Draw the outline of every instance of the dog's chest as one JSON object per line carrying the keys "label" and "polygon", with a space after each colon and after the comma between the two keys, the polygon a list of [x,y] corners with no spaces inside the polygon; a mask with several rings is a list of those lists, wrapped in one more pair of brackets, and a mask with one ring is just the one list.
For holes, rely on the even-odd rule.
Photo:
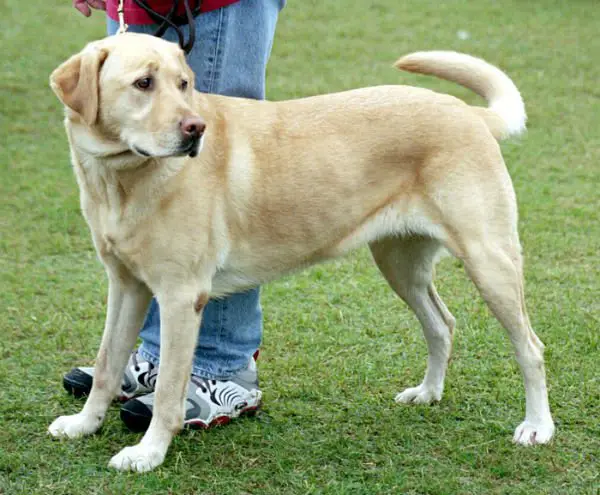
{"label": "dog's chest", "polygon": [[82,199],[82,209],[91,231],[100,257],[105,264],[110,264],[115,261],[122,265],[133,275],[140,280],[145,280],[143,256],[147,253],[150,243],[147,235],[148,217],[144,207],[128,208],[121,192],[114,182],[106,180],[104,176],[88,174],[84,183],[85,187],[81,189]]}
{"label": "dog's chest", "polygon": [[111,209],[100,206],[92,215],[87,215],[89,225],[93,232],[101,258],[106,262],[112,258],[125,266],[130,273],[140,280],[145,280],[143,257],[147,248],[148,242],[138,229],[133,229],[120,219]]}
{"label": "dog's chest", "polygon": [[106,232],[103,236],[104,251],[110,256],[113,256],[119,260],[127,269],[131,273],[140,280],[144,280],[145,278],[139,256],[141,249],[133,246],[129,243],[119,241],[117,237]]}

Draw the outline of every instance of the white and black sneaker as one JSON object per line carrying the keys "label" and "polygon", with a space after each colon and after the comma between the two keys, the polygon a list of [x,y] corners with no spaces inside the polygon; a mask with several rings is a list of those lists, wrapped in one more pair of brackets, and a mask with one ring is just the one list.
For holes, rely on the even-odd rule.
{"label": "white and black sneaker", "polygon": [[[147,394],[154,391],[158,371],[158,367],[138,355],[137,351],[134,351],[129,358],[122,381],[121,389],[118,398],[122,401],[126,401],[132,398],[140,395]],[[83,397],[89,395],[91,390],[95,371],[93,367],[79,367],[73,369],[63,377],[63,386],[68,392],[76,397]]]}
{"label": "white and black sneaker", "polygon": [[[195,429],[207,429],[215,426],[227,424],[233,419],[243,415],[250,415],[256,412],[260,406],[262,394],[258,387],[258,378],[255,359],[251,358],[247,368],[230,380],[208,380],[192,375],[187,392],[184,426]],[[122,407],[120,417],[129,429],[135,432],[141,432],[146,430],[150,424],[155,397],[154,392],[128,400]]]}

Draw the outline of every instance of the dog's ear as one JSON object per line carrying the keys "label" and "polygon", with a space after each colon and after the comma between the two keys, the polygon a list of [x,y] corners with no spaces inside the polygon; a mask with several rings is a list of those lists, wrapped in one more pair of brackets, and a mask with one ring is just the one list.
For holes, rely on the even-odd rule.
{"label": "dog's ear", "polygon": [[108,51],[104,48],[92,47],[88,46],[84,51],[70,58],[53,71],[50,77],[50,86],[64,105],[79,115],[90,126],[96,122],[98,111],[99,89],[98,85],[100,70],[108,55]]}

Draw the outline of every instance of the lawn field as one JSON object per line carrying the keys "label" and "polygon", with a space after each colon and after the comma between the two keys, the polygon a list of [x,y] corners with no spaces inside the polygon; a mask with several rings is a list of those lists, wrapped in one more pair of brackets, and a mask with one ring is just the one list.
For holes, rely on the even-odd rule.
{"label": "lawn field", "polygon": [[426,348],[417,320],[387,287],[365,250],[263,287],[264,343],[259,364],[265,406],[259,415],[210,432],[184,432],[175,439],[164,464],[149,474],[125,474],[107,469],[109,457],[141,437],[125,430],[114,404],[100,433],[78,441],[56,441],[46,434],[47,425],[58,415],[76,413],[83,405],[62,390],[62,374],[75,365],[92,365],[103,327],[107,283],[79,209],[78,189],[70,167],[61,107],[48,86],[48,75],[56,66],[105,31],[101,12],[86,20],[71,7],[71,0],[37,2],[2,0],[0,10],[0,494],[28,495],[125,494],[600,494],[600,2],[596,0],[445,0],[291,0],[282,12],[267,77],[269,99],[279,100],[378,84],[414,84],[453,94],[473,104],[485,104],[466,89],[427,77],[398,73],[391,66],[401,54],[424,49],[453,49],[480,56],[504,69],[521,89],[529,113],[528,134],[501,145],[519,200],[528,307],[534,329],[545,343],[549,397],[558,432],[550,445],[524,449],[511,444],[513,430],[524,418],[524,389],[507,335],[490,314],[458,262],[446,257],[437,268],[437,288],[458,321],[443,402],[433,406],[403,406],[393,403],[396,393],[421,381],[426,365]]}

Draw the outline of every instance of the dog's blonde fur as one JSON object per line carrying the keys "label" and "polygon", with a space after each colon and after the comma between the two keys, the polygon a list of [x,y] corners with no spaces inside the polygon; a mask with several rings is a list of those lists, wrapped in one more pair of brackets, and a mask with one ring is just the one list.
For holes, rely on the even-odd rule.
{"label": "dog's blonde fur", "polygon": [[[517,88],[503,72],[479,59],[452,52],[420,52],[398,60],[399,69],[436,75],[468,86],[488,100],[489,108],[472,107],[453,97],[414,87],[384,86],[276,103],[207,95],[192,91],[194,77],[176,45],[145,35],[126,34],[93,43],[59,67],[52,75],[50,84],[67,109],[66,125],[73,165],[81,192],[81,206],[109,279],[108,312],[91,394],[81,413],[59,418],[49,427],[52,435],[73,437],[96,432],[117,389],[152,293],[161,306],[161,354],[153,421],[139,445],[125,449],[111,460],[112,467],[144,471],[161,464],[173,435],[182,427],[185,392],[203,306],[208,298],[243,290],[307,265],[340,255],[368,243],[378,266],[395,292],[412,308],[422,325],[430,352],[424,382],[397,395],[398,402],[427,403],[441,399],[455,321],[433,286],[433,266],[442,247],[463,261],[467,271],[495,315],[508,331],[525,379],[527,416],[515,433],[515,442],[526,444],[549,442],[554,429],[547,398],[543,360],[543,345],[532,330],[525,310],[515,194],[496,139],[524,130],[525,109]],[[182,155],[180,122],[186,118],[202,118],[206,125],[197,158]],[[153,88],[140,91],[134,81],[152,76]]]}

